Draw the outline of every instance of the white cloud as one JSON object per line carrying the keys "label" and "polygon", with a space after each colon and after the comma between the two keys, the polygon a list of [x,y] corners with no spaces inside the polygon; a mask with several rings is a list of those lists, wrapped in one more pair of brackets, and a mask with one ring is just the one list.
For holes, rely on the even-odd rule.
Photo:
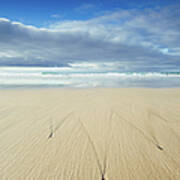
{"label": "white cloud", "polygon": [[169,69],[180,66],[179,55],[180,57],[180,26],[179,22],[180,12],[178,11],[179,7],[169,7],[159,10],[148,9],[142,10],[120,10],[110,13],[85,21],[62,21],[51,24],[48,28],[40,28],[25,25],[19,22],[13,22],[4,18],[0,18],[0,65],[5,64],[9,65],[14,64],[33,65],[60,65],[77,64],[91,66],[91,62],[102,63],[112,63],[119,62],[121,65],[117,67],[125,71],[138,70],[160,70],[164,68]]}
{"label": "white cloud", "polygon": [[57,14],[53,14],[52,13],[51,18],[58,18],[63,17],[61,15]]}
{"label": "white cloud", "polygon": [[77,11],[81,13],[87,12],[87,11],[92,9],[95,8],[95,5],[89,3],[85,3],[75,9],[75,11]]}
{"label": "white cloud", "polygon": [[3,22],[10,22],[10,20],[9,19],[0,17],[0,21]]}
{"label": "white cloud", "polygon": [[11,51],[8,51],[4,52],[0,52],[0,58],[14,58],[21,57],[21,55],[16,52]]}

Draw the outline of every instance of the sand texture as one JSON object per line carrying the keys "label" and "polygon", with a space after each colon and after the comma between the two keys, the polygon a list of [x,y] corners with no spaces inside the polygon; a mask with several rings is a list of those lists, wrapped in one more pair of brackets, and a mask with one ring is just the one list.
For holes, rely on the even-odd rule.
{"label": "sand texture", "polygon": [[104,178],[106,180],[180,180],[180,89],[85,89],[81,90],[71,89],[41,89],[37,90],[0,90],[0,180],[101,180]]}

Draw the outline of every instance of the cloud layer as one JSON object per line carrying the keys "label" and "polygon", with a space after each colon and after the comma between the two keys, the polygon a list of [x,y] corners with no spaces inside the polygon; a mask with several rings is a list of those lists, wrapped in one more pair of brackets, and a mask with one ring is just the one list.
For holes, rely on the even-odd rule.
{"label": "cloud layer", "polygon": [[86,62],[99,63],[111,62],[118,66],[123,71],[176,71],[180,70],[180,9],[179,5],[161,8],[151,9],[140,9],[122,10],[120,9],[115,12],[109,12],[95,18],[84,21],[62,21],[54,23],[45,28],[37,28],[33,26],[28,26],[18,22],[13,22],[4,18],[0,18],[0,65],[22,65],[31,66],[35,65],[44,66],[68,66],[69,64]]}

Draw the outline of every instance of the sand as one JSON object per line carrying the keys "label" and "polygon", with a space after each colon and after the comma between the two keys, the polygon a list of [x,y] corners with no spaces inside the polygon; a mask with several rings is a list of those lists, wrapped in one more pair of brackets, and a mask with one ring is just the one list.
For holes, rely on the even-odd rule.
{"label": "sand", "polygon": [[103,174],[105,180],[180,180],[180,89],[145,89],[141,88],[137,89],[127,89],[50,89],[28,90],[0,90],[0,180],[47,180],[102,180]]}

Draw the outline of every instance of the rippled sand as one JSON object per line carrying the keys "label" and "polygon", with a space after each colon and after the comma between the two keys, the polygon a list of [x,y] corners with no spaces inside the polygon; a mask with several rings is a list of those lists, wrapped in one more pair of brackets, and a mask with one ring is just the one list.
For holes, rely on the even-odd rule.
{"label": "rippled sand", "polygon": [[0,90],[0,179],[17,180],[27,180],[31,179],[38,180],[102,180],[102,175],[107,180],[180,180],[180,89],[85,89],[81,90],[59,89],[42,89],[40,90]]}

